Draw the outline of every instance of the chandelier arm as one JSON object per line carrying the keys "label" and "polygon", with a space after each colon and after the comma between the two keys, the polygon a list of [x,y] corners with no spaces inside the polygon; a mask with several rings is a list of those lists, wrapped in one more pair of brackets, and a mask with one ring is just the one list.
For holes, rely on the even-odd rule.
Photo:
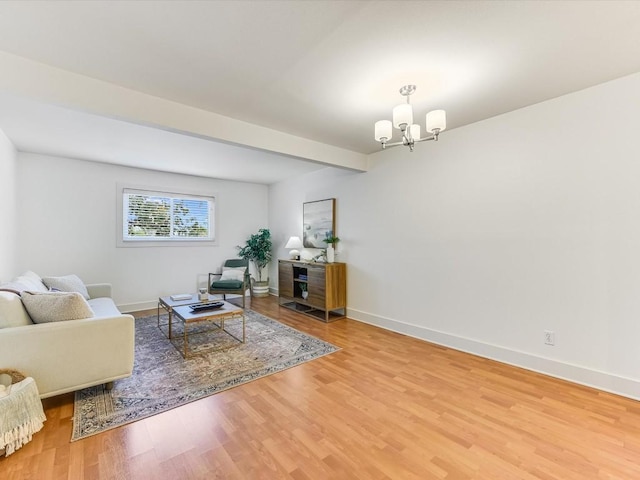
{"label": "chandelier arm", "polygon": [[431,136],[418,139],[414,139],[414,143],[420,142],[437,140],[437,137],[434,135]]}
{"label": "chandelier arm", "polygon": [[385,148],[390,147],[392,147],[400,145],[405,145],[402,140],[397,142],[389,143],[385,142]]}
{"label": "chandelier arm", "polygon": [[[380,142],[383,148],[397,147],[399,145],[403,145],[406,147],[412,147],[414,143],[423,142],[428,142],[432,140],[438,141],[438,135],[432,135],[429,137],[420,138],[416,140],[414,139],[411,144],[407,142],[404,138],[400,141],[391,143],[385,142]],[[412,152],[414,150],[411,148]]]}

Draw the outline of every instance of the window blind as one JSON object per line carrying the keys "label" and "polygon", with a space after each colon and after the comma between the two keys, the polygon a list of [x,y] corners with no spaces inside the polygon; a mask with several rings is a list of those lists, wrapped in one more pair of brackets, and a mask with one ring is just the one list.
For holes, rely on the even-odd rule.
{"label": "window blind", "polygon": [[215,237],[213,228],[215,224],[213,216],[215,199],[211,197],[203,197],[163,192],[157,192],[141,190],[123,189],[123,241],[212,241]]}

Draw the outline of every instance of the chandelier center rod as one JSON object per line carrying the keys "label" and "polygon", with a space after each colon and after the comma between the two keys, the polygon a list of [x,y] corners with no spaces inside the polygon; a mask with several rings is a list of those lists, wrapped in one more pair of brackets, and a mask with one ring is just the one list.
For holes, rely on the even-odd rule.
{"label": "chandelier center rod", "polygon": [[409,84],[411,85],[406,85],[400,88],[399,91],[400,94],[407,97],[407,103],[409,103],[409,96],[416,92],[416,85],[413,85]]}

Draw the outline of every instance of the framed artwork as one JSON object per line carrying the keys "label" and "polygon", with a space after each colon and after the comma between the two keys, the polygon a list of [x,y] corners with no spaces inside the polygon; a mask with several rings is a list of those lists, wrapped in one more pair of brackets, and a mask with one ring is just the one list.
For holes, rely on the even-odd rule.
{"label": "framed artwork", "polygon": [[328,246],[323,240],[328,235],[336,235],[335,230],[335,198],[303,203],[303,244],[305,248],[318,248],[322,249]]}

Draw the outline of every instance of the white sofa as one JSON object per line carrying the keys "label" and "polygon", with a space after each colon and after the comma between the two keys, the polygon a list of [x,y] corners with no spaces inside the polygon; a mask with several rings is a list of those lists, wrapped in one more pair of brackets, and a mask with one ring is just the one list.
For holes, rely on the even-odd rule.
{"label": "white sofa", "polygon": [[86,285],[87,301],[95,316],[88,318],[40,323],[33,323],[18,293],[24,291],[46,292],[50,290],[38,275],[32,272],[28,272],[7,283],[0,285],[0,368],[16,369],[35,380],[41,398],[49,397],[95,385],[108,383],[130,376],[133,372],[135,332],[134,318],[130,315],[120,313],[111,297],[111,284]]}

